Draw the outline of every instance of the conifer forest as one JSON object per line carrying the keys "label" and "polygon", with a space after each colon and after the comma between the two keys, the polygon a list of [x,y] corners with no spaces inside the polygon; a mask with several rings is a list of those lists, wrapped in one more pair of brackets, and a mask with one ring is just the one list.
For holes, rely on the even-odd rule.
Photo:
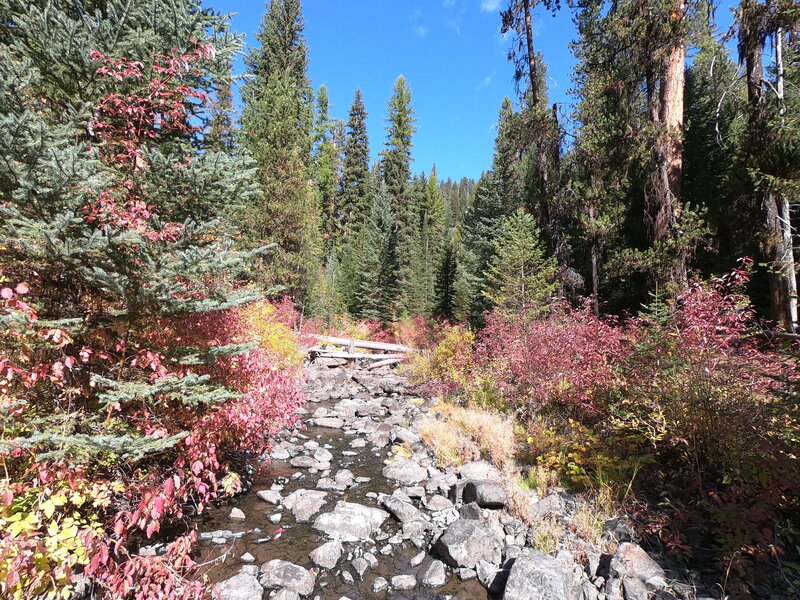
{"label": "conifer forest", "polygon": [[[777,599],[800,597],[800,326],[797,283],[800,215],[800,5],[794,0],[738,0],[730,29],[717,26],[717,0],[506,0],[489,4],[508,57],[501,74],[517,92],[497,106],[492,165],[478,177],[450,178],[415,160],[415,138],[420,127],[413,80],[398,76],[380,104],[354,88],[346,120],[334,118],[328,88],[310,80],[313,49],[301,0],[267,0],[256,35],[243,37],[211,0],[0,0],[0,598],[16,599],[362,598]],[[316,405],[320,382],[332,372],[351,382],[404,380],[414,390],[383,397],[374,413],[359,409],[351,433],[364,426],[371,442],[387,426],[386,456],[347,448],[358,462],[423,465],[425,474],[378,503],[401,522],[395,556],[416,539],[396,503],[425,508],[426,577],[408,571],[378,583],[362,571],[329,577],[314,556],[293,557],[313,575],[308,590],[272,582],[267,564],[235,575],[256,589],[247,596],[214,571],[238,556],[233,537],[221,558],[210,558],[204,527],[210,514],[237,506],[291,454],[337,448],[312,441],[332,404]],[[463,565],[448,546],[447,510],[463,524],[469,488],[484,519],[494,510],[475,483],[454,484],[478,460],[492,466],[503,496],[498,559]],[[569,106],[551,100],[548,55],[539,49],[534,16],[568,15],[574,25]],[[301,525],[261,521],[265,551]],[[345,496],[321,485],[341,505],[372,502],[348,474]],[[343,571],[367,550],[344,537]],[[441,593],[428,575],[439,559],[446,563]],[[661,575],[635,576],[632,564],[647,560]],[[382,136],[368,135],[369,115],[383,116]],[[380,364],[352,339],[389,352]],[[576,567],[553,592],[564,559]],[[415,417],[392,421],[398,401]],[[315,453],[318,470],[337,469]],[[559,503],[556,513],[531,507]],[[322,402],[350,397],[340,390]]]}

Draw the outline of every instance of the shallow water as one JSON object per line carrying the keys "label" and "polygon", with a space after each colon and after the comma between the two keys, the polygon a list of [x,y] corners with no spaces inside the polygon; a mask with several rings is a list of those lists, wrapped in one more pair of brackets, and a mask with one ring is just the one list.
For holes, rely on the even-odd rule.
{"label": "shallow water", "polygon": [[[418,584],[415,590],[380,592],[377,596],[408,600],[431,600],[446,596],[461,600],[485,600],[489,597],[484,587],[476,580],[462,582],[449,571],[447,583],[440,588],[425,588],[419,581],[433,558],[429,553],[420,565],[412,567],[409,561],[421,551],[409,541],[393,546],[391,555],[382,555],[379,551],[387,542],[343,544],[344,551],[337,567],[329,571],[315,567],[307,554],[328,540],[308,523],[296,523],[292,513],[262,501],[255,493],[269,488],[276,479],[289,478],[280,494],[284,497],[298,489],[315,489],[321,473],[310,473],[308,469],[292,467],[288,461],[274,460],[257,477],[251,491],[233,499],[229,504],[209,509],[196,521],[201,532],[225,529],[235,532],[248,532],[241,539],[227,541],[223,546],[201,541],[197,558],[201,562],[211,562],[205,571],[211,583],[219,582],[239,573],[242,563],[239,557],[248,552],[255,557],[255,565],[259,566],[272,559],[286,560],[316,572],[317,580],[313,597],[335,600],[345,596],[353,600],[372,599],[377,595],[370,590],[375,577],[383,577],[389,581],[396,575],[409,574],[417,576]],[[377,507],[376,500],[365,497],[368,492],[391,494],[397,486],[381,475],[389,449],[374,450],[369,443],[365,448],[353,450],[359,454],[352,457],[342,456],[341,451],[352,450],[348,444],[357,436],[347,434],[341,429],[309,427],[302,435],[331,451],[331,476],[341,469],[348,469],[357,477],[370,477],[370,482],[358,484],[344,492],[328,491],[326,502],[318,514],[332,510],[339,499]],[[359,581],[355,571],[349,568],[349,554],[359,546],[373,553],[378,558],[378,565],[366,571],[364,581]],[[381,530],[391,536],[401,527],[395,518],[390,516]],[[235,521],[228,518],[232,507],[239,507],[246,515],[245,521]],[[307,405],[311,413],[320,406],[331,409],[337,400]],[[343,580],[340,573],[348,569],[355,580],[352,584]],[[282,515],[280,522],[273,525],[267,517],[280,511]],[[269,542],[257,543],[258,538],[272,537]],[[307,439],[292,439],[294,443],[303,444]],[[291,479],[299,471],[304,477]]]}

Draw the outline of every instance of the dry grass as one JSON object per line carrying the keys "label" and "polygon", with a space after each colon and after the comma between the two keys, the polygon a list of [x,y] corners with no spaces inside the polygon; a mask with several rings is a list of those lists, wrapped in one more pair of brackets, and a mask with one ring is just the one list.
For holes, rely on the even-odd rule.
{"label": "dry grass", "polygon": [[490,410],[466,408],[440,402],[433,410],[432,418],[427,419],[420,428],[420,434],[425,442],[433,449],[440,463],[444,466],[459,465],[482,456],[487,458],[504,473],[513,473],[515,466],[514,461],[518,444],[513,418]]}

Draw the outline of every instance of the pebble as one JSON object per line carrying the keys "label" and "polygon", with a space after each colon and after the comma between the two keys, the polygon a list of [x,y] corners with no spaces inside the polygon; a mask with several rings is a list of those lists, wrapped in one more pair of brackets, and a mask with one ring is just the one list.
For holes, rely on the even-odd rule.
{"label": "pebble", "polygon": [[231,520],[235,520],[242,521],[246,519],[246,514],[240,509],[235,507],[230,511],[229,517]]}

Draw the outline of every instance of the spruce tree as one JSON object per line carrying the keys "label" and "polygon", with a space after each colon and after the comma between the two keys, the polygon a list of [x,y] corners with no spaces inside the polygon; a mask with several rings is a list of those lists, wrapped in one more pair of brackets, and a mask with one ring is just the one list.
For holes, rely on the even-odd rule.
{"label": "spruce tree", "polygon": [[315,126],[315,151],[316,175],[315,179],[319,205],[322,209],[323,226],[322,230],[326,240],[325,246],[329,250],[338,246],[341,235],[337,193],[338,179],[339,152],[334,142],[331,130],[331,122],[328,112],[328,94],[327,89],[324,85],[319,88],[317,103],[317,114]]}
{"label": "spruce tree", "polygon": [[346,141],[344,147],[344,162],[339,197],[341,226],[345,236],[353,235],[366,220],[369,214],[371,205],[370,198],[369,144],[366,124],[367,114],[360,89],[355,91],[355,97],[349,112]]}
{"label": "spruce tree", "polygon": [[358,317],[388,321],[396,317],[396,296],[397,290],[395,256],[395,226],[390,195],[385,184],[381,184],[374,198],[369,217],[364,229],[363,249],[361,255],[361,275],[359,283],[358,304]]}
{"label": "spruce tree", "polygon": [[411,312],[412,305],[416,305],[416,296],[412,289],[415,284],[419,238],[419,221],[410,188],[411,139],[415,130],[413,111],[411,107],[411,92],[404,78],[401,74],[396,81],[393,88],[393,94],[388,103],[387,132],[386,148],[381,154],[381,173],[388,193],[391,199],[396,231],[396,245],[397,276],[399,295],[399,307],[401,311]]}
{"label": "spruce tree", "polygon": [[[3,241],[0,275],[4,285],[16,281],[15,294],[25,294],[25,303],[2,292],[0,355],[14,359],[24,356],[47,367],[46,376],[30,384],[4,375],[3,396],[14,399],[14,411],[0,414],[3,452],[14,450],[15,458],[6,464],[15,477],[25,478],[25,468],[41,460],[43,470],[55,460],[124,482],[148,480],[158,464],[175,460],[172,449],[187,433],[174,433],[189,415],[212,415],[219,404],[237,395],[193,368],[241,350],[237,347],[187,347],[187,341],[170,338],[182,320],[235,306],[256,296],[245,290],[232,294],[231,283],[243,275],[254,254],[232,250],[233,224],[226,220],[232,199],[250,201],[259,194],[252,182],[253,163],[218,152],[201,152],[203,133],[192,125],[201,122],[202,98],[220,83],[216,76],[240,46],[228,31],[228,21],[193,1],[108,0],[102,3],[4,2],[0,7],[3,43],[0,47],[0,209],[0,235]],[[50,590],[24,590],[21,597],[35,597]],[[46,556],[34,568],[46,569]]]}
{"label": "spruce tree", "polygon": [[539,232],[533,217],[520,209],[505,220],[502,234],[495,242],[495,253],[484,276],[485,280],[482,293],[500,313],[511,318],[532,318],[542,313],[550,302],[557,289],[556,282],[557,267],[553,258],[547,258],[539,237]]}
{"label": "spruce tree", "polygon": [[425,183],[421,215],[420,248],[423,261],[424,303],[424,313],[427,317],[434,312],[437,305],[436,288],[437,276],[442,265],[442,256],[445,244],[445,202],[434,167],[430,176]]}
{"label": "spruce tree", "polygon": [[299,298],[307,291],[322,259],[322,220],[318,197],[308,183],[312,173],[313,123],[313,96],[307,77],[307,50],[303,34],[304,24],[300,0],[274,0],[269,6],[256,37],[260,46],[251,50],[246,59],[249,78],[242,92],[244,107],[242,117],[242,133],[244,146],[251,152],[258,165],[258,179],[263,191],[263,200],[250,205],[242,216],[253,245],[260,245],[270,238],[278,247],[266,256],[262,274],[263,282],[269,286],[281,286]]}

